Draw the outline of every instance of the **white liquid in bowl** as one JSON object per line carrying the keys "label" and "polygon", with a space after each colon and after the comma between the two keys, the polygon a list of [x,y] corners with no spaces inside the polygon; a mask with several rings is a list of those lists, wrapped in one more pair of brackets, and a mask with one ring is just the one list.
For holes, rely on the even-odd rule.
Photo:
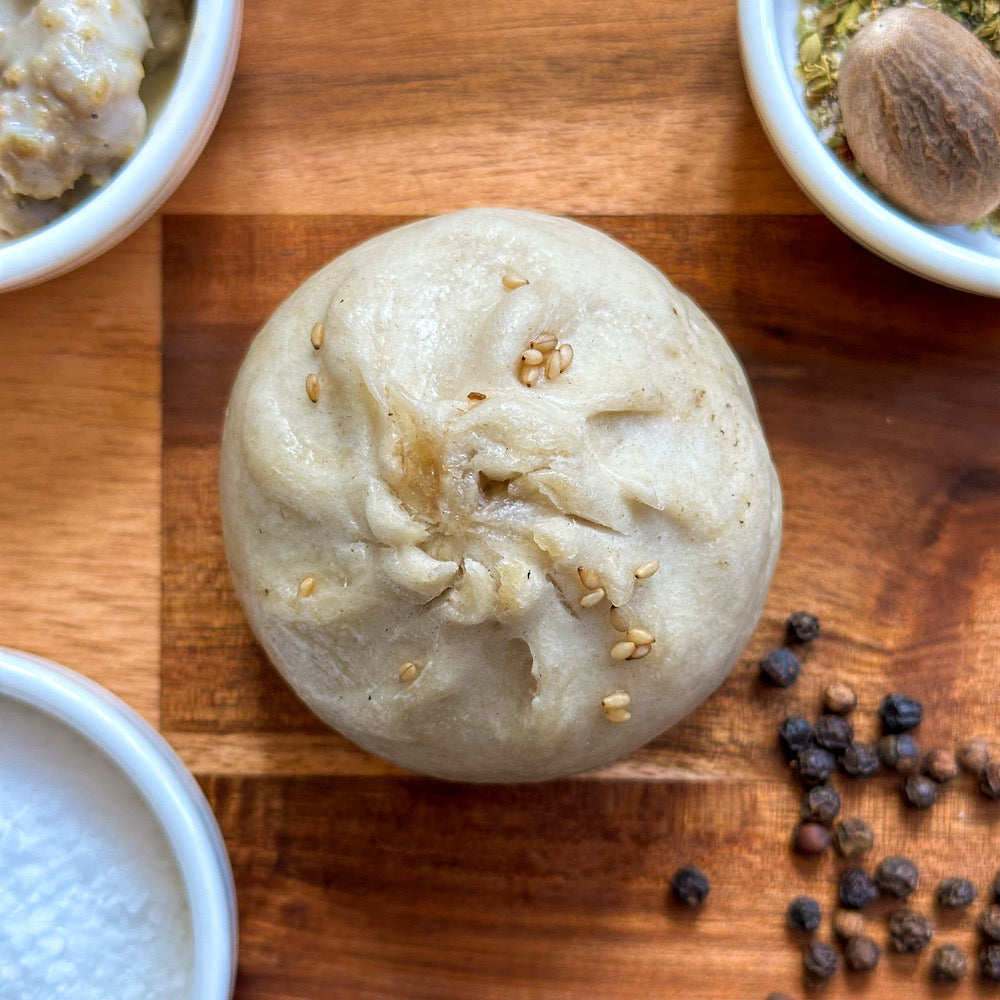
{"label": "white liquid in bowl", "polygon": [[12,698],[0,697],[0,996],[5,1000],[177,1000],[191,996],[193,942],[191,917],[178,864],[157,819],[122,771],[99,750],[55,719]]}

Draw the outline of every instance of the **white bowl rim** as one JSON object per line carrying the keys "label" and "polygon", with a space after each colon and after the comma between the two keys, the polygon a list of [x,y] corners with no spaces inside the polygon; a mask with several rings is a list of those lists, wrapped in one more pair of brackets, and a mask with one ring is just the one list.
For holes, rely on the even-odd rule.
{"label": "white bowl rim", "polygon": [[178,187],[204,149],[222,111],[234,75],[241,33],[243,0],[196,0],[187,43],[174,81],[155,122],[135,153],[107,184],[64,215],[32,233],[0,245],[0,293],[40,283],[84,265],[126,238],[153,215]]}
{"label": "white bowl rim", "polygon": [[129,706],[99,684],[59,664],[27,652],[0,646],[0,697],[10,697],[61,722],[102,751],[133,783],[160,823],[176,855],[191,909],[194,956],[191,1000],[230,1000],[234,989],[238,948],[238,919],[235,888],[231,866],[217,822],[198,784],[165,739]]}
{"label": "white bowl rim", "polygon": [[850,176],[823,144],[804,112],[794,88],[779,43],[781,28],[776,17],[776,0],[737,0],[738,32],[744,71],[753,104],[769,139],[786,168],[811,200],[841,229],[872,252],[916,274],[954,288],[994,297],[1000,296],[1000,256],[992,256],[955,242],[899,213],[871,193],[862,183]]}

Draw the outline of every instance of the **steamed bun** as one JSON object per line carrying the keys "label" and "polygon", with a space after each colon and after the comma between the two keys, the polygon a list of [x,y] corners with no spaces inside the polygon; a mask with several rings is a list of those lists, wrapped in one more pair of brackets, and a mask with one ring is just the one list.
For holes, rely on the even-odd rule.
{"label": "steamed bun", "polygon": [[543,780],[610,763],[650,740],[689,713],[728,675],[759,619],[780,545],[780,489],[745,374],[717,327],[650,264],[608,237],[577,222],[521,211],[477,208],[406,225],[356,246],[309,279],[271,316],[248,350],[229,401],[221,449],[221,496],[224,537],[234,585],[256,637],[289,684],[318,716],[362,747],[409,769],[459,781]]}

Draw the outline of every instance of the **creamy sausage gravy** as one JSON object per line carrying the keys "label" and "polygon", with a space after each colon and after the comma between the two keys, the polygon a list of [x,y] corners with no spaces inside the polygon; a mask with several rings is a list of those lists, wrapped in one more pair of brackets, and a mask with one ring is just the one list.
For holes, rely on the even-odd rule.
{"label": "creamy sausage gravy", "polygon": [[0,240],[18,237],[47,224],[103,183],[133,154],[146,132],[147,112],[139,92],[145,76],[178,55],[186,36],[187,22],[182,0],[0,0]]}

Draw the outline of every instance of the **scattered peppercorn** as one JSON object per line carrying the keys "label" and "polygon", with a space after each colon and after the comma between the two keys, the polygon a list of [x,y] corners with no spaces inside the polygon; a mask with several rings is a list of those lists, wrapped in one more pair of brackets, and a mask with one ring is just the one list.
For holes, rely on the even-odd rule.
{"label": "scattered peppercorn", "polygon": [[816,941],[811,943],[805,950],[803,956],[803,963],[806,974],[813,980],[828,980],[836,974],[840,967],[840,957],[836,949],[828,943]]}
{"label": "scattered peppercorn", "polygon": [[862,935],[866,928],[866,921],[862,914],[857,910],[839,909],[835,912],[833,920],[834,931],[841,939],[846,940]]}
{"label": "scattered peppercorn", "polygon": [[848,818],[836,824],[834,828],[834,841],[838,852],[845,858],[858,858],[868,853],[874,845],[874,834],[872,828],[863,820],[859,818]]}
{"label": "scattered peppercorn", "polygon": [[961,767],[969,773],[978,777],[989,763],[991,755],[989,745],[986,740],[980,737],[969,740],[959,746],[957,753],[957,758]]}
{"label": "scattered peppercorn", "polygon": [[686,865],[677,870],[671,879],[671,889],[675,898],[680,902],[691,907],[699,907],[705,902],[710,890],[710,884],[707,877],[701,869],[693,865]]}
{"label": "scattered peppercorn", "polygon": [[877,750],[883,765],[904,775],[912,774],[917,768],[920,754],[918,744],[911,735],[905,734],[891,734],[881,737],[877,744]]}
{"label": "scattered peppercorn", "polygon": [[802,784],[808,787],[826,783],[836,767],[836,759],[830,751],[818,746],[809,746],[798,753],[795,762],[795,769]]}
{"label": "scattered peppercorn", "polygon": [[786,635],[789,640],[805,644],[812,641],[819,637],[820,627],[819,620],[814,614],[804,611],[799,611],[790,614],[786,622]]}
{"label": "scattered peppercorn", "polygon": [[874,873],[874,880],[880,891],[902,899],[909,897],[917,888],[919,880],[919,872],[917,867],[910,859],[900,856],[891,856],[882,860],[877,866]]}
{"label": "scattered peppercorn", "polygon": [[819,904],[814,898],[802,895],[791,900],[787,909],[786,914],[788,925],[796,930],[811,933],[819,928],[821,921],[821,909]]}
{"label": "scattered peppercorn", "polygon": [[871,938],[864,935],[860,935],[850,938],[846,943],[844,949],[845,961],[849,968],[857,972],[868,972],[873,970],[877,965],[881,956],[881,949]]}
{"label": "scattered peppercorn", "polygon": [[968,963],[965,955],[957,946],[950,944],[944,944],[935,949],[932,960],[931,969],[931,976],[935,981],[945,983],[956,983],[966,976],[968,969]]}
{"label": "scattered peppercorn", "polygon": [[879,713],[885,733],[902,733],[913,729],[922,722],[923,712],[922,704],[914,698],[901,694],[889,694],[884,697],[879,708]]}
{"label": "scattered peppercorn", "polygon": [[984,936],[995,942],[1000,942],[1000,904],[991,904],[984,909],[977,920],[977,925]]}
{"label": "scattered peppercorn", "polygon": [[816,743],[835,754],[840,754],[851,744],[854,738],[854,732],[852,724],[843,716],[831,713],[821,715],[817,722],[815,728]]}
{"label": "scattered peppercorn", "polygon": [[824,853],[830,845],[831,835],[829,829],[820,823],[812,822],[802,822],[796,829],[793,839],[793,847],[798,853],[812,855]]}
{"label": "scattered peppercorn", "polygon": [[[904,776],[903,796],[912,807],[926,809],[936,803],[941,786],[953,780],[962,768],[978,778],[983,795],[1000,800],[1000,763],[993,762],[986,739],[970,739],[953,751],[937,747],[922,757],[911,731],[923,721],[923,704],[911,696],[896,693],[885,695],[878,708],[884,734],[875,745],[854,740],[854,727],[845,717],[858,707],[857,693],[845,682],[832,682],[824,690],[824,712],[814,724],[803,716],[788,716],[778,726],[779,745],[806,790],[801,803],[801,818],[791,843],[802,854],[820,854],[827,850],[832,839],[844,858],[861,857],[872,849],[875,834],[862,819],[847,819],[829,828],[841,811],[841,797],[828,782],[837,766],[850,777],[869,777],[883,766]],[[856,973],[874,970],[881,958],[881,948],[865,931],[866,922],[860,911],[876,900],[881,892],[905,900],[918,888],[919,872],[913,861],[901,856],[885,857],[871,876],[861,867],[843,870],[838,881],[839,907],[833,917],[833,929],[843,944],[843,961]],[[914,954],[926,948],[934,937],[933,922],[921,913],[904,909],[890,914],[888,945],[899,954]],[[981,978],[1000,983],[1000,871],[989,889],[995,904],[985,907],[977,922],[986,942],[978,957]],[[777,687],[790,687],[801,675],[801,660],[789,648],[774,648],[759,661],[761,679]],[[960,948],[947,943],[935,949],[929,973],[936,982],[956,983],[968,974],[968,960]],[[841,966],[841,951],[824,942],[814,941],[803,952],[804,970],[812,980],[828,980]],[[676,899],[691,906],[701,906],[709,892],[708,880],[696,866],[684,866],[670,881]],[[935,890],[936,903],[944,909],[962,909],[973,904],[977,892],[969,878],[943,878]],[[791,900],[785,913],[789,928],[812,934],[822,923],[821,907],[813,897],[802,895]],[[790,641],[806,643],[819,636],[819,620],[805,611],[790,616],[785,627]],[[791,1000],[786,994],[774,991],[766,1000]]]}
{"label": "scattered peppercorn", "polygon": [[1000,799],[1000,765],[995,761],[990,761],[984,768],[980,776],[979,788],[982,793],[989,798],[996,800]]}
{"label": "scattered peppercorn", "polygon": [[959,770],[959,766],[955,755],[952,751],[942,748],[937,748],[928,752],[922,763],[922,769],[925,774],[941,784],[948,783],[956,778]]}
{"label": "scattered peppercorn", "polygon": [[828,784],[821,784],[808,789],[804,794],[802,802],[801,818],[805,821],[812,821],[824,824],[830,824],[835,820],[841,809],[841,799],[839,794],[833,786]]}
{"label": "scattered peppercorn", "polygon": [[778,647],[765,655],[759,662],[759,667],[762,679],[774,686],[785,688],[790,686],[798,679],[801,669],[801,664],[797,656],[790,650],[784,647]]}
{"label": "scattered peppercorn", "polygon": [[911,774],[903,784],[903,794],[906,801],[915,808],[924,809],[929,808],[934,805],[938,797],[938,784],[928,777],[921,774]]}
{"label": "scattered peppercorn", "polygon": [[968,907],[975,900],[976,892],[974,885],[969,879],[961,877],[945,877],[937,887],[935,897],[937,902],[941,907],[949,909],[960,909]]}
{"label": "scattered peppercorn", "polygon": [[980,976],[985,980],[992,982],[1000,982],[1000,944],[988,944],[981,949],[979,956],[979,968]]}
{"label": "scattered peppercorn", "polygon": [[851,686],[842,682],[834,682],[827,686],[824,693],[824,705],[829,712],[841,715],[850,714],[857,706],[857,694]]}
{"label": "scattered peppercorn", "polygon": [[878,897],[878,889],[871,877],[861,868],[848,868],[841,874],[838,884],[838,896],[841,904],[844,908],[858,910],[865,908]]}
{"label": "scattered peppercorn", "polygon": [[800,716],[790,716],[783,720],[779,726],[779,740],[784,753],[788,760],[793,760],[799,752],[808,747],[815,744],[815,733],[813,725],[808,719]]}
{"label": "scattered peppercorn", "polygon": [[838,762],[842,771],[850,777],[865,778],[871,777],[880,771],[880,761],[875,747],[870,744],[861,742],[853,742],[848,746],[840,757]]}
{"label": "scattered peppercorn", "polygon": [[898,910],[891,915],[889,921],[889,938],[891,945],[896,952],[903,954],[914,954],[926,948],[933,936],[933,925],[925,915],[909,910]]}

